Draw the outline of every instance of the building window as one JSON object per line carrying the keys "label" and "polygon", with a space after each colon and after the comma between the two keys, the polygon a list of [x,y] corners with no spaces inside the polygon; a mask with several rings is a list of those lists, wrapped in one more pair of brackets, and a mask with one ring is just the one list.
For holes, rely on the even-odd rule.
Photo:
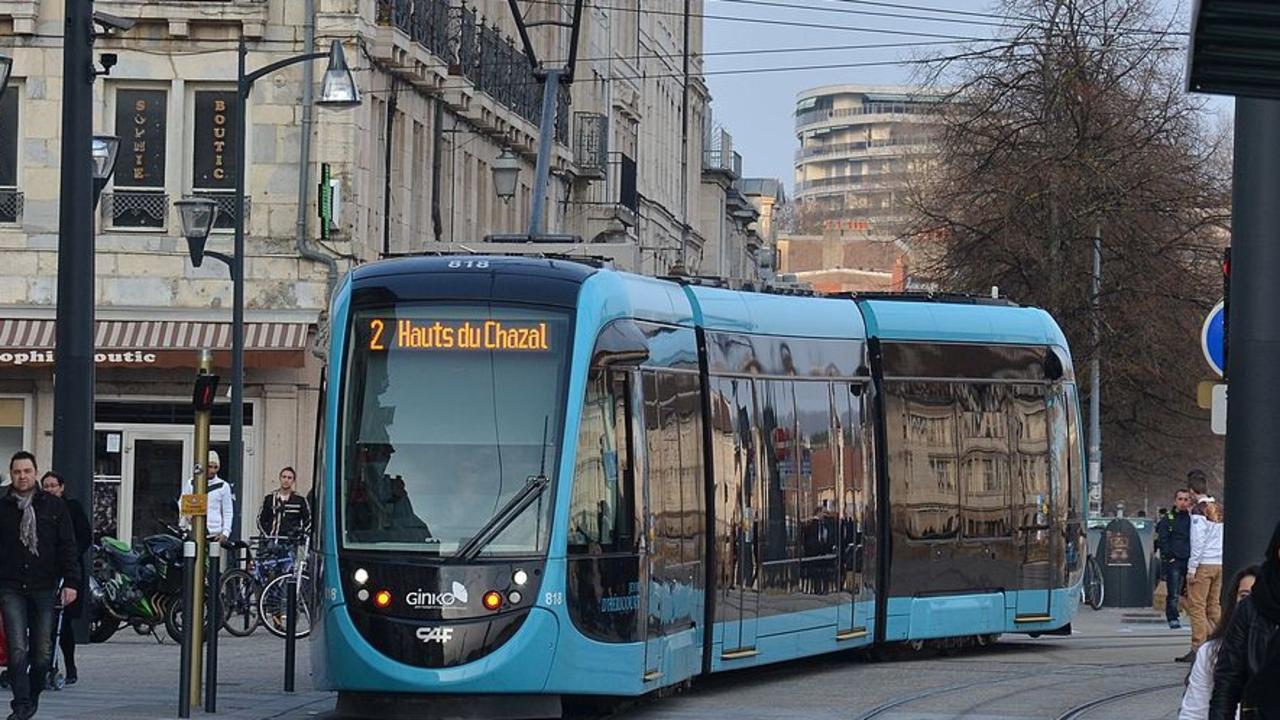
{"label": "building window", "polygon": [[193,105],[192,180],[191,184],[193,195],[209,198],[217,202],[219,211],[214,224],[214,230],[234,230],[236,205],[234,193],[241,154],[233,127],[237,92],[233,90],[210,90],[193,92]]}
{"label": "building window", "polygon": [[17,188],[17,161],[19,113],[18,102],[19,93],[11,87],[8,92],[0,94],[0,223],[16,223],[20,220],[23,196]]}
{"label": "building window", "polygon": [[8,460],[18,451],[32,449],[27,446],[27,426],[26,419],[27,399],[20,397],[0,397],[0,457],[4,457],[4,466],[3,475],[5,484],[9,483],[8,470]]}
{"label": "building window", "polygon": [[121,159],[117,168],[112,196],[106,204],[111,225],[117,228],[164,229],[168,210],[168,198],[165,191],[166,134],[167,130],[167,92],[162,90],[121,89],[116,92],[116,133],[121,139]]}

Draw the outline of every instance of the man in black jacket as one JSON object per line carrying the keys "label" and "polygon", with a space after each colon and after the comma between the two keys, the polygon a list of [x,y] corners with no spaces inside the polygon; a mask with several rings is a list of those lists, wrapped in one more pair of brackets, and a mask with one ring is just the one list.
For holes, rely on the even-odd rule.
{"label": "man in black jacket", "polygon": [[279,474],[279,490],[264,497],[258,520],[259,528],[264,535],[293,538],[309,529],[311,521],[311,509],[308,500],[294,491],[296,473],[292,467],[284,467]]}
{"label": "man in black jacket", "polygon": [[1176,492],[1174,508],[1157,523],[1157,545],[1160,551],[1162,564],[1162,573],[1166,582],[1166,618],[1171,629],[1180,629],[1179,602],[1183,581],[1186,576],[1190,554],[1190,529],[1191,523],[1189,509],[1192,501],[1189,492],[1185,489],[1181,489]]}
{"label": "man in black jacket", "polygon": [[1213,687],[1208,716],[1209,720],[1234,720],[1238,709],[1243,720],[1277,720],[1280,716],[1280,598],[1280,524],[1276,524],[1265,558],[1250,595],[1239,603],[1218,646],[1213,675]]}
{"label": "man in black jacket", "polygon": [[11,720],[27,720],[35,714],[51,662],[55,595],[62,582],[61,601],[64,607],[75,603],[80,577],[80,566],[71,516],[64,501],[44,491],[38,486],[36,460],[30,452],[19,451],[10,460],[11,488],[0,500],[0,606],[8,643],[8,670],[13,693]]}

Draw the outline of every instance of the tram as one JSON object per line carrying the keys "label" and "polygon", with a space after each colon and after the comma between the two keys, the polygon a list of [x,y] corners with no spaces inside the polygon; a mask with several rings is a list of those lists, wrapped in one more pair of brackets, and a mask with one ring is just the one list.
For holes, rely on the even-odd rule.
{"label": "tram", "polygon": [[1009,633],[1068,632],[1080,598],[1086,503],[1076,382],[1065,337],[1046,311],[983,298],[915,296],[817,297],[733,289],[687,279],[658,279],[614,271],[602,263],[541,257],[408,257],[359,266],[343,281],[333,300],[329,382],[325,392],[312,648],[316,686],[339,692],[339,711],[392,718],[395,707],[418,706],[425,716],[558,717],[563,702],[577,696],[638,696],[685,684],[703,675],[884,643],[963,643]]}

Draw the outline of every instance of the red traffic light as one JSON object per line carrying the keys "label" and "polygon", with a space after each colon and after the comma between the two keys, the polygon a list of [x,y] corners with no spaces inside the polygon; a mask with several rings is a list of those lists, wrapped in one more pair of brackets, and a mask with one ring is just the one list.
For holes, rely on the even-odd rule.
{"label": "red traffic light", "polygon": [[219,379],[217,375],[206,375],[197,375],[193,396],[193,406],[196,411],[207,411],[212,409],[216,397],[217,387]]}
{"label": "red traffic light", "polygon": [[1221,267],[1223,275],[1226,277],[1230,277],[1231,261],[1231,248],[1228,246],[1223,252]]}

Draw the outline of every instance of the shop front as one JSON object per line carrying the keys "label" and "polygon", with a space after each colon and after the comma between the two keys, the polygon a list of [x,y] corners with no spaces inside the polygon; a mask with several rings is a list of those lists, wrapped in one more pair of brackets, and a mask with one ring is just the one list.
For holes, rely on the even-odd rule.
{"label": "shop front", "polygon": [[[177,520],[176,499],[195,462],[191,389],[199,349],[213,349],[216,370],[222,377],[211,430],[211,446],[221,457],[223,478],[240,478],[236,488],[236,525],[242,538],[256,534],[255,519],[262,496],[274,488],[279,467],[295,466],[304,492],[309,486],[321,364],[309,347],[315,331],[314,320],[293,318],[246,323],[243,476],[230,452],[230,406],[228,400],[230,365],[230,323],[196,320],[111,318],[99,319],[96,325],[96,372],[93,523],[96,531],[129,540],[157,532]],[[52,457],[54,324],[51,318],[0,318],[0,450],[10,455],[19,448],[33,449],[43,468],[57,468],[57,458]]]}

